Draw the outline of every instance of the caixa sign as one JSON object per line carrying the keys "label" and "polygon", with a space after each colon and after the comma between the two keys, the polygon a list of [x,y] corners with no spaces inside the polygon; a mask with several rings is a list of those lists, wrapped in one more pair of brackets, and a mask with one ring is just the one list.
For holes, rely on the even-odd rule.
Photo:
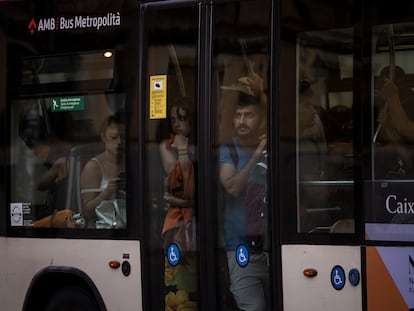
{"label": "caixa sign", "polygon": [[412,190],[414,180],[380,180],[366,183],[365,193],[366,213],[367,222],[374,223],[405,223],[414,221],[414,193]]}
{"label": "caixa sign", "polygon": [[57,31],[69,30],[78,29],[94,29],[99,30],[103,28],[113,27],[117,27],[121,25],[121,16],[119,12],[114,13],[108,13],[104,15],[98,16],[84,16],[82,15],[69,17],[65,16],[54,17],[40,18],[37,19],[33,17],[28,23],[27,26],[30,33],[33,34],[36,32]]}

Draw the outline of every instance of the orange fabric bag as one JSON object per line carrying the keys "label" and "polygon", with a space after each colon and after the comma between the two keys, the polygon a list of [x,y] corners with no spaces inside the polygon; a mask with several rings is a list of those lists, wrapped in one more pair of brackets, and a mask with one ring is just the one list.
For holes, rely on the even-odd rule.
{"label": "orange fabric bag", "polygon": [[[194,239],[192,226],[195,225],[192,223],[193,213],[194,215],[193,208],[189,207],[184,208],[182,207],[170,206],[165,219],[162,231],[162,233],[164,240],[164,244],[167,248],[170,243],[176,243],[182,251],[191,251],[194,247]],[[184,178],[180,163],[177,160],[175,166],[168,176],[167,180],[168,192],[174,196],[186,200],[194,200],[194,167],[191,161],[188,164],[188,169]]]}
{"label": "orange fabric bag", "polygon": [[36,228],[75,228],[76,226],[75,220],[73,218],[73,211],[69,209],[65,209],[61,210],[55,210],[53,214],[45,217],[36,221],[32,222],[33,227]]}

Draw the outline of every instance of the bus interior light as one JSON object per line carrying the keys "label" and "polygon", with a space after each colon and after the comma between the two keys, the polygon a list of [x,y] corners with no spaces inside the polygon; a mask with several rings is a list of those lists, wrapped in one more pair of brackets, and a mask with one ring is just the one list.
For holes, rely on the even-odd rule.
{"label": "bus interior light", "polygon": [[111,51],[105,51],[103,54],[103,55],[105,58],[109,58],[113,56],[113,52]]}

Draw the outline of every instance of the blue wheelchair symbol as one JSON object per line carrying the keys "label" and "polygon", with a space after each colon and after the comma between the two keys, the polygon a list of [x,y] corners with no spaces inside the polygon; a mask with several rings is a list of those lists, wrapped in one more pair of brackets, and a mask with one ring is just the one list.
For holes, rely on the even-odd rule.
{"label": "blue wheelchair symbol", "polygon": [[176,244],[173,243],[168,246],[167,254],[167,259],[169,263],[171,266],[175,266],[179,263],[180,259],[180,250]]}
{"label": "blue wheelchair symbol", "polygon": [[338,265],[334,267],[331,272],[331,283],[333,287],[337,290],[342,290],[345,285],[345,274],[344,269],[340,266]]}
{"label": "blue wheelchair symbol", "polygon": [[249,252],[246,246],[242,245],[239,245],[236,250],[236,251],[235,255],[237,264],[241,267],[245,267],[248,265],[249,261]]}

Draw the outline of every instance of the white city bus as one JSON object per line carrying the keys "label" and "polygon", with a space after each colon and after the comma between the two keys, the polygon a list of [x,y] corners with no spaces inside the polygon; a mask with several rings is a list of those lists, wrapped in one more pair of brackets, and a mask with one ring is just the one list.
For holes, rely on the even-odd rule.
{"label": "white city bus", "polygon": [[[414,110],[411,98],[414,86],[414,7],[408,0],[395,4],[384,1],[220,0],[110,1],[82,0],[12,0],[0,2],[0,125],[1,129],[0,220],[0,303],[3,310],[250,310],[362,310],[367,311],[414,310],[414,255],[412,175],[414,163],[412,152]],[[260,136],[268,139],[258,167],[265,170],[261,180],[260,219],[252,233],[243,190],[233,215],[220,176],[224,160],[241,170],[248,156],[234,155],[233,138],[253,130],[247,126],[239,131],[234,128],[238,104],[247,98],[264,107]],[[253,276],[255,287],[240,285],[258,257],[265,258],[260,282]],[[249,185],[256,176],[251,168],[243,182]],[[179,236],[182,219],[186,219],[185,234]],[[257,148],[257,139],[244,149]],[[242,288],[245,297],[233,295]],[[232,278],[238,269],[240,280]]]}

